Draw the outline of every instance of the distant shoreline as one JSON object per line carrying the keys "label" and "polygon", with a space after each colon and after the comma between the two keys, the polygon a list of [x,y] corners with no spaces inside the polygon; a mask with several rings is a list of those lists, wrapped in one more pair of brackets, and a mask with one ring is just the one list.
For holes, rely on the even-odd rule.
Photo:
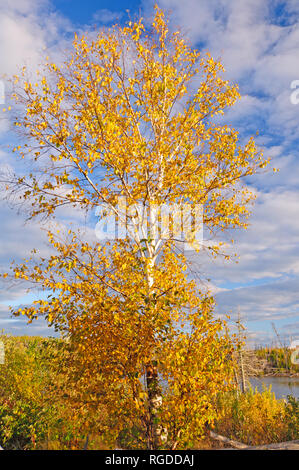
{"label": "distant shoreline", "polygon": [[279,372],[275,373],[271,372],[265,372],[267,373],[249,374],[248,373],[248,377],[253,377],[257,378],[264,377],[282,377],[295,378],[299,378],[299,373],[297,372],[293,373],[287,372]]}

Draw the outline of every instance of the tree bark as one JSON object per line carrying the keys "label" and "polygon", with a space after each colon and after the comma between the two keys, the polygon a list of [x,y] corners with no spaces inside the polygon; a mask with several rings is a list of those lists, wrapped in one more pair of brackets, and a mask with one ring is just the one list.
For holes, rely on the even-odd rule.
{"label": "tree bark", "polygon": [[161,443],[160,438],[161,432],[161,428],[158,423],[159,419],[158,413],[160,408],[162,404],[162,400],[161,391],[159,386],[157,366],[156,360],[152,362],[146,366],[146,381],[148,393],[149,419],[149,427],[148,446],[150,450],[154,450],[159,449]]}

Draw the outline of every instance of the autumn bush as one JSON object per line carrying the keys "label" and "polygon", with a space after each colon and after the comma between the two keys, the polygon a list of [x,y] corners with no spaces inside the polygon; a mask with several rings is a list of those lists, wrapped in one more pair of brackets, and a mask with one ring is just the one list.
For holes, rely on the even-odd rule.
{"label": "autumn bush", "polygon": [[215,431],[222,435],[249,445],[261,445],[298,439],[299,433],[299,401],[290,395],[287,400],[281,399],[277,399],[271,389],[265,389],[262,392],[252,389],[243,394],[239,394],[235,391],[219,396],[217,401],[218,417],[215,427]]}
{"label": "autumn bush", "polygon": [[[92,391],[92,387],[99,389],[100,383],[99,376],[90,381],[90,386],[87,393],[81,393],[80,387],[76,387],[70,380],[80,380],[79,376],[84,374],[77,368],[74,375],[72,365],[76,359],[76,353],[72,351],[68,342],[57,338],[49,338],[22,336],[17,337],[1,334],[0,339],[4,343],[5,353],[5,363],[1,365],[0,384],[0,445],[5,449],[17,450],[40,449],[59,450],[82,449],[88,445],[88,449],[104,449],[115,448],[118,436],[125,445],[132,446],[131,429],[122,427],[123,421],[115,414],[107,414],[105,406],[105,400],[96,399]],[[126,394],[122,394],[123,404],[125,409]],[[135,425],[139,424],[136,418]]]}
{"label": "autumn bush", "polygon": [[1,338],[5,348],[5,363],[1,365],[0,384],[0,443],[4,449],[29,449],[50,448],[57,449],[82,448],[85,436],[80,433],[82,429],[82,422],[75,417],[70,403],[59,393],[59,371],[57,366],[65,352],[65,346],[62,341],[56,338],[45,338],[24,336],[20,337],[13,337],[2,334]]}

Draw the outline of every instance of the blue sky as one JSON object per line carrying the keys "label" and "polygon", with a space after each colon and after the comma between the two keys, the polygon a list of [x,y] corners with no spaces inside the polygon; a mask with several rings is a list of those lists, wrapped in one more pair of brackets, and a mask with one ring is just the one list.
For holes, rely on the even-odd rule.
{"label": "blue sky", "polygon": [[[159,5],[171,14],[171,27],[175,28],[179,26],[195,47],[209,51],[223,62],[228,79],[239,84],[242,98],[225,116],[225,120],[239,130],[241,142],[257,132],[256,140],[266,155],[273,159],[273,166],[280,168],[278,173],[268,172],[249,181],[258,196],[248,230],[234,234],[236,250],[240,256],[239,263],[212,262],[203,257],[194,259],[194,270],[201,276],[212,279],[210,284],[218,303],[217,310],[219,314],[231,313],[234,318],[239,306],[252,344],[269,343],[274,339],[271,323],[274,322],[286,344],[292,339],[299,339],[299,126],[299,105],[291,103],[291,82],[299,79],[299,0],[160,0]],[[153,12],[153,1],[51,0],[0,0],[0,73],[12,75],[25,63],[35,70],[45,51],[58,58],[75,31],[89,31],[116,21],[123,23],[127,19],[127,9],[133,17],[139,13],[148,18]],[[47,253],[43,232],[36,223],[24,225],[23,215],[10,210],[4,202],[0,202],[0,268],[6,267],[11,259],[19,260],[34,246],[39,246],[43,253]],[[2,286],[0,293],[0,328],[13,334],[53,334],[40,319],[28,327],[23,319],[10,319],[7,305],[31,302],[33,294],[26,295],[23,285]],[[9,122],[0,114],[0,166],[12,165],[12,158],[6,144],[9,139]]]}
{"label": "blue sky", "polygon": [[77,25],[88,24],[92,24],[93,22],[94,15],[100,11],[106,10],[114,14],[120,14],[125,15],[126,9],[133,13],[138,13],[141,7],[142,9],[141,2],[130,0],[126,1],[92,0],[85,0],[83,5],[81,0],[55,0],[51,3],[56,9],[64,15],[72,20],[73,24]]}

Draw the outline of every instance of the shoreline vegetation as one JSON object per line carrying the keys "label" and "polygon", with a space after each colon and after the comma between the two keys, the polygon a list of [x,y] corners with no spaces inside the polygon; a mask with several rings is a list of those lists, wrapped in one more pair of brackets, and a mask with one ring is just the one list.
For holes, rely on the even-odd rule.
{"label": "shoreline vegetation", "polygon": [[[93,416],[85,415],[83,402],[81,410],[74,408],[71,397],[66,397],[62,384],[63,378],[60,368],[61,358],[64,353],[64,341],[58,338],[24,337],[1,335],[5,350],[5,363],[0,365],[0,445],[5,449],[19,450],[33,449],[64,450],[85,448],[88,441],[88,449],[137,449],[128,438],[129,430],[120,430],[119,437],[115,440],[112,433],[119,423],[105,422],[106,416],[102,409],[95,408]],[[243,393],[237,390],[220,393],[213,406],[217,411],[217,419],[207,427],[201,439],[190,443],[189,449],[221,449],[230,445],[211,438],[212,433],[224,436],[229,440],[239,441],[248,446],[258,446],[293,441],[299,438],[299,400],[289,395],[286,400],[277,399],[269,388],[261,392],[250,387]],[[269,364],[281,365],[278,359],[282,357],[282,352],[265,349],[255,352],[256,362],[252,361],[252,352],[243,351],[244,368],[247,374],[253,371],[253,363],[256,371],[266,371]],[[247,367],[249,359],[251,363],[251,370]],[[283,373],[281,367],[277,373]],[[291,373],[295,370],[292,366]]]}
{"label": "shoreline vegetation", "polygon": [[293,364],[291,358],[292,350],[286,347],[264,347],[248,350],[243,350],[242,353],[245,372],[247,377],[299,377],[299,365]]}

